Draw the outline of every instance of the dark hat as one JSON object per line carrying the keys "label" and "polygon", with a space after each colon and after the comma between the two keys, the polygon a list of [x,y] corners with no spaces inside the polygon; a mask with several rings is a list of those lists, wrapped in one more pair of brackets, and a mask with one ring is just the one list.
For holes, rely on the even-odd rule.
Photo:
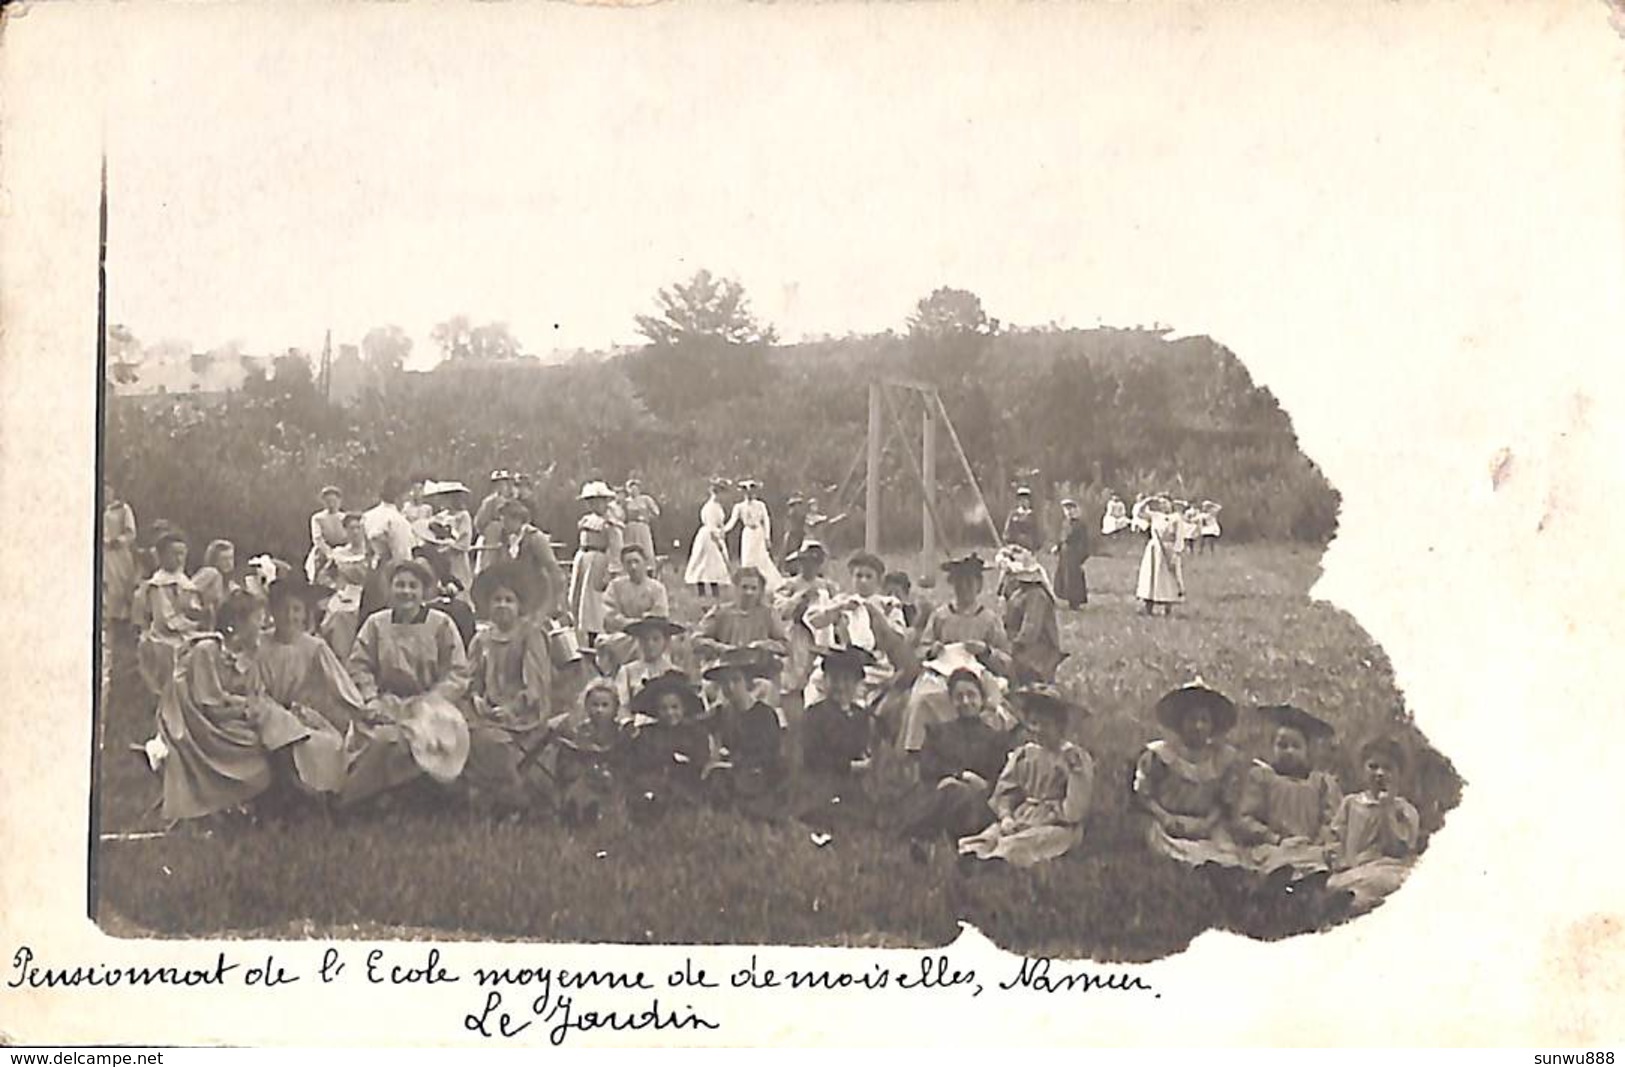
{"label": "dark hat", "polygon": [[1335,734],[1335,728],[1328,722],[1309,712],[1291,705],[1259,706],[1258,713],[1278,728],[1287,728],[1295,730],[1309,740],[1329,738]]}
{"label": "dark hat", "polygon": [[940,569],[951,576],[958,574],[973,574],[980,575],[986,571],[986,563],[977,553],[972,552],[963,556],[952,558],[941,564]]}
{"label": "dark hat", "polygon": [[1237,708],[1231,700],[1198,680],[1192,683],[1169,692],[1158,701],[1155,710],[1157,721],[1171,730],[1178,730],[1189,714],[1198,709],[1207,709],[1213,722],[1215,733],[1224,733],[1235,725],[1237,718]]}
{"label": "dark hat", "polygon": [[661,696],[669,692],[677,693],[684,703],[685,718],[697,718],[704,713],[704,702],[697,689],[684,672],[673,669],[651,679],[632,696],[628,710],[651,715],[655,713]]}
{"label": "dark hat", "polygon": [[626,634],[636,637],[645,632],[660,632],[670,637],[680,635],[686,632],[686,627],[664,616],[650,615],[629,622],[622,628]]}
{"label": "dark hat", "polygon": [[302,600],[310,607],[315,607],[335,592],[332,588],[310,583],[302,574],[292,573],[271,582],[267,590],[267,603],[270,610],[275,612],[282,603],[296,598]]}
{"label": "dark hat", "polygon": [[726,649],[709,664],[702,673],[702,678],[707,681],[719,681],[723,675],[732,671],[741,671],[749,678],[768,678],[778,673],[779,667],[777,659],[765,650],[744,646]]}
{"label": "dark hat", "polygon": [[853,646],[845,646],[819,650],[818,656],[826,674],[842,671],[862,676],[866,669],[877,664],[875,656],[864,648]]}
{"label": "dark hat", "polygon": [[1032,683],[1019,686],[1010,692],[1009,699],[1024,715],[1064,720],[1073,714],[1083,712],[1082,707],[1067,699],[1056,686],[1044,683]]}
{"label": "dark hat", "polygon": [[431,567],[422,560],[415,558],[408,558],[391,562],[385,572],[386,584],[392,584],[395,578],[403,569],[412,571],[419,579],[427,593],[431,593],[437,588],[438,580]]}
{"label": "dark hat", "polygon": [[1397,770],[1404,770],[1408,763],[1406,748],[1401,741],[1391,735],[1382,735],[1369,739],[1361,745],[1359,753],[1362,764],[1374,755],[1386,756]]}
{"label": "dark hat", "polygon": [[188,543],[188,539],[182,531],[173,528],[162,531],[154,541],[154,548],[160,550],[170,543]]}
{"label": "dark hat", "polygon": [[507,589],[513,592],[519,600],[521,614],[528,612],[535,604],[540,594],[540,581],[534,570],[514,560],[499,560],[474,577],[471,594],[477,610],[483,615],[488,612],[490,599],[498,589]]}
{"label": "dark hat", "polygon": [[815,539],[805,539],[796,551],[787,556],[785,560],[786,564],[793,564],[805,557],[814,553],[827,559],[828,553],[822,542]]}

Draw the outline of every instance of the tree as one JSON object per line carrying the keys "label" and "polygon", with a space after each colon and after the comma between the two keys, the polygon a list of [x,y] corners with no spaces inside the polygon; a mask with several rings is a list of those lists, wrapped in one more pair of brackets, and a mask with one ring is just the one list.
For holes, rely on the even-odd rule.
{"label": "tree", "polygon": [[910,337],[937,340],[961,337],[965,335],[990,335],[998,332],[1000,323],[998,319],[988,317],[978,296],[970,291],[948,287],[939,287],[928,296],[918,301],[914,313],[906,320]]}
{"label": "tree", "polygon": [[658,291],[655,297],[659,315],[636,315],[637,331],[656,346],[675,347],[683,343],[701,339],[720,341],[734,345],[772,344],[778,339],[774,327],[759,322],[751,311],[742,285],[735,280],[713,277],[709,271],[702,269],[689,280]]}
{"label": "tree", "polygon": [[777,337],[773,327],[760,323],[751,312],[742,286],[734,280],[716,278],[703,269],[691,279],[657,291],[658,316],[636,315],[637,330],[651,342],[643,349],[624,357],[625,372],[648,410],[667,418],[698,410],[708,404],[761,394],[772,376],[766,353]]}
{"label": "tree", "polygon": [[369,369],[387,377],[401,371],[412,349],[413,341],[400,326],[388,325],[369,330],[361,342],[363,357]]}
{"label": "tree", "polygon": [[910,363],[916,372],[941,384],[961,380],[978,366],[991,338],[998,333],[1000,322],[986,314],[979,297],[966,290],[940,287],[918,302],[907,322],[911,353]]}
{"label": "tree", "polygon": [[472,326],[468,316],[459,314],[435,326],[431,332],[431,337],[440,349],[446,361],[479,361],[510,360],[520,356],[520,344],[512,334],[506,323],[496,322],[477,327]]}

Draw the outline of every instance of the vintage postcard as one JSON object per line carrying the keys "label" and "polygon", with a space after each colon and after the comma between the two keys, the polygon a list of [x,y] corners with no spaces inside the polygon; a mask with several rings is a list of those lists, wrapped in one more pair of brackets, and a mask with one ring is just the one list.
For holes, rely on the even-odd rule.
{"label": "vintage postcard", "polygon": [[1520,4],[19,4],[3,12],[0,482],[12,536],[0,538],[6,713],[0,717],[0,1044],[535,1046],[659,1045],[1495,1046],[1602,1053],[1625,1043],[1625,879],[1617,845],[1625,720],[1617,669],[1625,594],[1625,167],[1622,14],[1606,3]]}

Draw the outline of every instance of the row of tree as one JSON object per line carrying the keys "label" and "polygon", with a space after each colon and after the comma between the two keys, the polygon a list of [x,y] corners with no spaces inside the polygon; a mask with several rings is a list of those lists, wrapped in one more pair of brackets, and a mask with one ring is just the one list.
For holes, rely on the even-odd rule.
{"label": "row of tree", "polygon": [[[919,301],[903,332],[780,345],[772,328],[757,321],[739,284],[703,272],[656,295],[657,312],[636,320],[647,345],[612,359],[549,365],[514,358],[502,337],[455,318],[435,339],[449,354],[431,373],[404,373],[411,338],[394,326],[371,331],[361,343],[375,382],[349,407],[330,405],[303,360],[280,360],[237,392],[206,405],[190,398],[111,398],[106,439],[108,472],[146,518],[164,516],[201,537],[227,536],[254,549],[299,554],[317,488],[332,480],[347,487],[352,505],[369,505],[386,474],[457,478],[479,488],[494,465],[550,474],[540,485],[543,524],[568,541],[576,518],[575,489],[586,477],[617,481],[637,472],[668,506],[661,541],[687,544],[711,474],[758,477],[776,506],[790,493],[820,492],[827,511],[845,486],[853,536],[861,532],[860,495],[851,483],[867,425],[866,383],[877,377],[906,377],[935,384],[997,519],[1018,473],[1035,478],[1040,494],[1063,485],[1097,515],[1107,493],[1167,490],[1223,501],[1227,536],[1326,542],[1336,527],[1337,495],[1298,448],[1288,418],[1232,354],[1203,337],[1169,342],[1159,330],[1011,329],[986,314],[974,293],[942,288]],[[918,543],[921,517],[909,446],[893,441],[882,470],[885,532],[894,544]],[[938,507],[949,541],[972,542],[986,533],[972,489],[944,454]],[[918,412],[902,411],[914,451],[918,450]]]}

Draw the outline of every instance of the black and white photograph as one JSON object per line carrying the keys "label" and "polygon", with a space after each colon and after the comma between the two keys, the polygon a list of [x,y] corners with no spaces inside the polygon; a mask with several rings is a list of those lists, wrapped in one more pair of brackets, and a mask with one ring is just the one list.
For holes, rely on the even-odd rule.
{"label": "black and white photograph", "polygon": [[[1408,22],[1415,55],[1326,9],[1327,26],[1370,64],[1246,72],[1250,29],[1209,5],[129,6],[109,66],[94,152],[76,156],[75,209],[95,219],[94,384],[72,398],[93,421],[93,465],[55,475],[96,518],[41,591],[88,621],[51,634],[83,667],[80,749],[51,751],[87,783],[80,916],[119,943],[528,943],[945,951],[966,936],[1053,965],[1142,967],[1218,935],[1321,968],[1301,945],[1382,937],[1475,804],[1513,805],[1499,762],[1474,764],[1449,738],[1510,730],[1495,744],[1508,758],[1542,709],[1471,673],[1516,669],[1519,598],[1556,592],[1499,528],[1564,537],[1572,459],[1472,417],[1469,393],[1509,411],[1518,393],[1417,340],[1417,370],[1370,343],[1451,281],[1452,248],[1494,265],[1514,238],[1452,246],[1467,221],[1396,222],[1451,198],[1424,119],[1395,115],[1381,76],[1424,66],[1432,6]],[[1522,394],[1552,449],[1604,426],[1602,388]],[[1469,122],[1437,142],[1510,204],[1534,172],[1496,170]],[[1605,530],[1588,579],[1569,582],[1571,609],[1618,602],[1619,570]],[[1528,820],[1588,820],[1556,781],[1531,776],[1517,792]],[[1402,657],[1390,637],[1478,650]],[[44,640],[11,602],[14,653]],[[1503,87],[1489,73],[1441,124]],[[1279,38],[1310,34],[1315,19],[1283,12]],[[1332,275],[1300,303],[1285,279]],[[1504,883],[1480,876],[1471,893],[1493,899]]]}

